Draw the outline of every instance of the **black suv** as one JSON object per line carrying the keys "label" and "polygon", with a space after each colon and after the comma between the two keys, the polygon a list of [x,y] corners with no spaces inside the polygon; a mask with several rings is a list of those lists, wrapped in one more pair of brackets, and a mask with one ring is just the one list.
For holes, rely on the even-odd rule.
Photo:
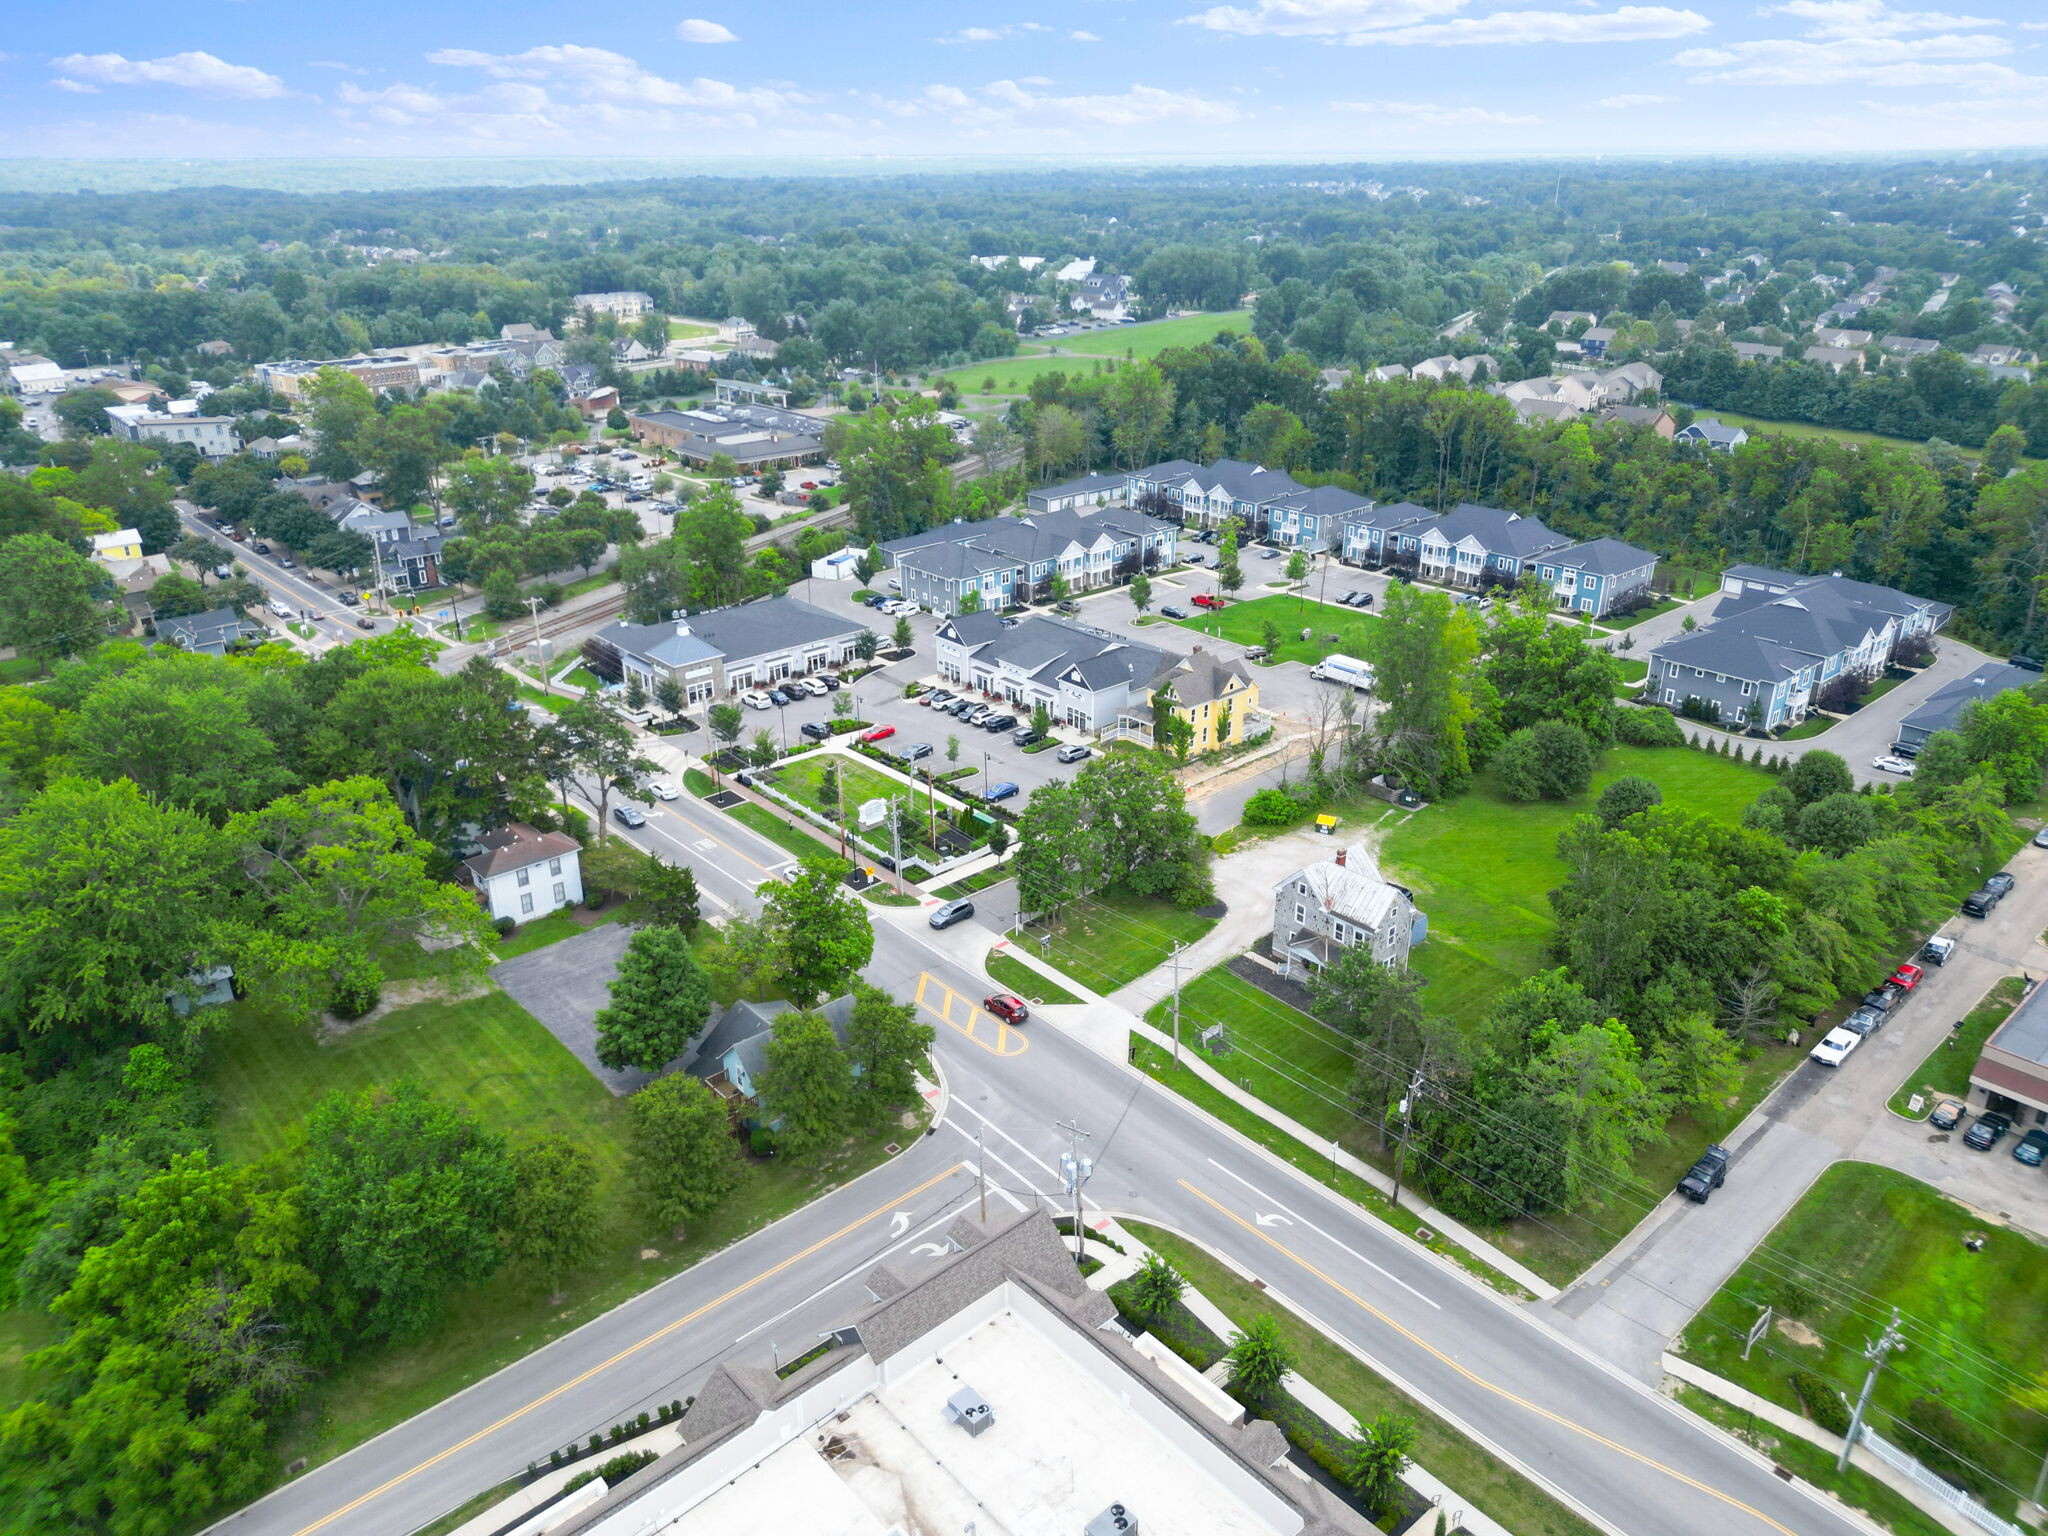
{"label": "black suv", "polygon": [[1710,1145],[1677,1184],[1677,1192],[1689,1201],[1704,1204],[1709,1199],[1711,1192],[1724,1184],[1730,1155],[1726,1149],[1718,1145]]}
{"label": "black suv", "polygon": [[1963,1140],[1965,1145],[1975,1150],[1988,1151],[2006,1134],[2011,1124],[2010,1118],[2004,1114],[1996,1112],[1988,1112],[1981,1115],[1964,1134]]}
{"label": "black suv", "polygon": [[1987,917],[2003,897],[2014,888],[2015,881],[2013,876],[2003,871],[1988,878],[1982,886],[1964,899],[1961,909],[1965,915],[1981,918]]}
{"label": "black suv", "polygon": [[1012,714],[999,714],[983,722],[984,728],[992,735],[1016,728],[1019,724],[1018,718]]}

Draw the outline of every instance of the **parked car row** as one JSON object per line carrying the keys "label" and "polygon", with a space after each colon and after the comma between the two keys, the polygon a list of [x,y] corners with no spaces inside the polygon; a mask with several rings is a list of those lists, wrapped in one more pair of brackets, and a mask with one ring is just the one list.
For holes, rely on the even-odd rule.
{"label": "parked car row", "polygon": [[[1809,1051],[1810,1059],[1824,1066],[1837,1067],[1862,1041],[1878,1031],[1925,976],[1921,964],[1908,962],[1900,965],[1881,983],[1863,996],[1858,1006]],[[1942,963],[1953,948],[1953,941],[1941,941],[1945,944],[1934,963]],[[1921,952],[1926,957],[1936,941],[1931,941]]]}
{"label": "parked car row", "polygon": [[[745,707],[761,710],[785,706],[797,699],[808,696],[822,697],[844,686],[842,679],[831,673],[820,673],[810,676],[784,679],[771,689],[751,688],[738,693],[738,701]],[[812,734],[807,725],[804,734]]]}
{"label": "parked car row", "polygon": [[1987,918],[2002,899],[2014,889],[2016,882],[2011,874],[2001,871],[1987,878],[1983,885],[1964,898],[1960,909],[1965,915],[1977,918]]}

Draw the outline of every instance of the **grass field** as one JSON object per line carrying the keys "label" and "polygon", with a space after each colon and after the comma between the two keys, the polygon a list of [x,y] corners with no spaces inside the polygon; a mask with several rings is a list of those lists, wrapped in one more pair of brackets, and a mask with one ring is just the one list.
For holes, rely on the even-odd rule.
{"label": "grass field", "polygon": [[727,808],[725,813],[799,859],[823,856],[836,856],[836,845],[828,845],[784,820],[781,815],[759,804],[749,801]]}
{"label": "grass field", "polygon": [[[1760,769],[1691,749],[1614,747],[1602,756],[1590,795],[1580,802],[1511,802],[1484,773],[1465,795],[1409,815],[1389,817],[1380,857],[1389,874],[1411,886],[1430,923],[1430,938],[1414,958],[1414,968],[1436,985],[1440,973],[1452,998],[1432,989],[1424,995],[1432,1010],[1475,1025],[1494,991],[1546,966],[1544,947],[1554,926],[1546,894],[1562,882],[1564,869],[1555,854],[1556,838],[1575,817],[1589,811],[1600,790],[1615,778],[1636,773],[1657,782],[1667,803],[1734,824],[1747,804],[1775,781]],[[1386,815],[1387,806],[1365,799],[1356,814],[1370,821]]]}
{"label": "grass field", "polygon": [[[2025,982],[2017,976],[2002,978],[1962,1021],[1962,1028],[1940,1040],[1905,1079],[1890,1101],[1890,1107],[1899,1114],[1920,1118],[1931,1112],[1938,1095],[1966,1097],[1970,1073],[1986,1040],[2024,994]],[[1917,1114],[1909,1105],[1914,1094],[1923,1095],[1923,1102]]]}
{"label": "grass field", "polygon": [[[293,1144],[306,1112],[331,1090],[352,1091],[410,1073],[514,1140],[557,1131],[586,1149],[597,1162],[598,1256],[562,1281],[567,1301],[552,1303],[546,1278],[510,1264],[484,1285],[456,1293],[443,1320],[418,1340],[353,1361],[319,1380],[277,1446],[278,1467],[303,1454],[317,1463],[361,1442],[879,1162],[889,1133],[854,1140],[838,1162],[823,1172],[786,1163],[748,1164],[742,1185],[717,1213],[693,1226],[682,1244],[653,1229],[632,1203],[626,1182],[625,1101],[612,1096],[545,1028],[495,987],[479,998],[456,1004],[424,1003],[398,1010],[323,1046],[309,1030],[238,1004],[211,1041],[207,1085],[217,1096],[221,1156],[248,1161]],[[0,1371],[12,1337],[0,1331]]]}
{"label": "grass field", "polygon": [[500,959],[508,959],[561,941],[593,927],[616,921],[630,910],[630,903],[618,902],[598,913],[583,915],[585,920],[579,920],[573,909],[559,909],[531,922],[522,925],[500,940],[496,952]]}
{"label": "grass field", "polygon": [[[1896,1306],[1903,1312],[1908,1347],[1889,1356],[1873,1398],[1879,1431],[1911,1450],[1922,1442],[1891,1418],[1921,1396],[1932,1397],[1969,1421],[1964,1432],[1974,1445],[1949,1444],[1986,1469],[1972,1478],[1976,1495],[2010,1518],[2017,1499],[2006,1486],[2029,1488],[2048,1444],[2048,1421],[2012,1403],[2011,1394],[2037,1372],[2048,1327],[2048,1289],[2040,1282],[2048,1252],[2024,1234],[1993,1224],[1908,1176],[1869,1164],[1839,1163],[1829,1169],[1684,1332],[1687,1358],[1797,1412],[1788,1372],[1803,1368],[1854,1391],[1866,1373],[1861,1351]],[[1796,1328],[1775,1330],[1748,1362],[1741,1359],[1743,1335],[1766,1303]],[[1963,1245],[1966,1237],[1983,1239],[1977,1252]]]}
{"label": "grass field", "polygon": [[1632,614],[1620,617],[1605,618],[1596,621],[1597,628],[1611,632],[1622,631],[1669,612],[1681,605],[1676,598],[1666,598]]}
{"label": "grass field", "polygon": [[1055,1005],[1080,1003],[1081,999],[1040,972],[1001,950],[991,949],[983,961],[983,969],[999,986],[1032,1002]]}
{"label": "grass field", "polygon": [[1739,426],[1756,435],[1777,435],[1811,438],[1822,438],[1859,446],[1878,444],[1921,448],[1924,444],[1914,440],[1857,430],[1819,426],[1801,422],[1770,420],[1726,411],[1702,409],[1698,415],[1712,417],[1732,427]]}
{"label": "grass field", "polygon": [[1027,927],[1024,942],[1035,944],[1041,959],[1099,994],[1109,994],[1168,960],[1174,942],[1191,943],[1212,927],[1216,919],[1154,898],[1114,892],[1073,902],[1058,925]]}
{"label": "grass field", "polygon": [[[1193,618],[1178,622],[1182,628],[1247,645],[1265,644],[1265,626],[1270,620],[1279,630],[1280,643],[1273,653],[1274,659],[1312,664],[1333,653],[1359,656],[1366,632],[1379,621],[1368,614],[1330,604],[1288,595],[1272,595],[1231,603],[1218,614],[1196,610]],[[1309,640],[1301,638],[1304,627],[1310,630]]]}
{"label": "grass field", "polygon": [[[1297,1372],[1363,1421],[1388,1412],[1412,1419],[1416,1432],[1412,1458],[1517,1536],[1593,1536],[1595,1528],[1369,1367],[1327,1335],[1191,1243],[1170,1232],[1138,1222],[1126,1222],[1129,1231],[1168,1260],[1192,1286],[1241,1328],[1260,1313],[1272,1316],[1297,1357]],[[1348,1433],[1350,1424],[1332,1426]]]}
{"label": "grass field", "polygon": [[985,382],[994,380],[996,395],[1023,394],[1033,380],[1053,371],[1082,376],[1130,358],[1148,359],[1171,347],[1198,345],[1213,339],[1220,331],[1248,332],[1251,318],[1249,311],[1196,315],[1022,343],[1020,353],[1014,357],[964,365],[944,374],[964,396],[983,395]]}

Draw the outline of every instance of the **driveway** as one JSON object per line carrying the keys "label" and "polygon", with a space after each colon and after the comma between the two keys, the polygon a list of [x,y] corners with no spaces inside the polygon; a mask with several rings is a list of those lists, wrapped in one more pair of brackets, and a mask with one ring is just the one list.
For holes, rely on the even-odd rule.
{"label": "driveway", "polygon": [[2048,1236],[2048,1174],[2012,1163],[2009,1140],[1987,1156],[1931,1140],[1927,1128],[1903,1122],[1886,1108],[1888,1099],[1951,1028],[2003,976],[2048,971],[2048,953],[2037,940],[2048,920],[2048,852],[2027,846],[2008,865],[2020,885],[1985,921],[1956,917],[1942,931],[1960,941],[1955,956],[1928,974],[1886,1025],[1835,1070],[1805,1060],[1725,1141],[1733,1154],[1727,1185],[1702,1207],[1668,1195],[1572,1287],[1544,1305],[1576,1340],[1644,1380],[1657,1381],[1664,1348],[1776,1226],[1826,1168],[1840,1160],[1875,1161],[1925,1179],[1964,1203]]}
{"label": "driveway", "polygon": [[613,922],[497,964],[491,977],[556,1037],[615,1095],[631,1094],[650,1080],[653,1075],[633,1069],[617,1070],[604,1067],[597,1060],[594,1017],[609,1001],[609,986],[632,933],[624,924]]}

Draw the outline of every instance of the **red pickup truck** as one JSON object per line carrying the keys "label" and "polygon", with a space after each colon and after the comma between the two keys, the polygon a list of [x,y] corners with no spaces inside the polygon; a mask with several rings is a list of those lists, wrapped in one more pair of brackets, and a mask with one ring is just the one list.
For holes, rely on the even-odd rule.
{"label": "red pickup truck", "polygon": [[1226,600],[1219,596],[1208,593],[1197,593],[1192,600],[1195,606],[1216,610],[1220,610],[1226,607]]}

